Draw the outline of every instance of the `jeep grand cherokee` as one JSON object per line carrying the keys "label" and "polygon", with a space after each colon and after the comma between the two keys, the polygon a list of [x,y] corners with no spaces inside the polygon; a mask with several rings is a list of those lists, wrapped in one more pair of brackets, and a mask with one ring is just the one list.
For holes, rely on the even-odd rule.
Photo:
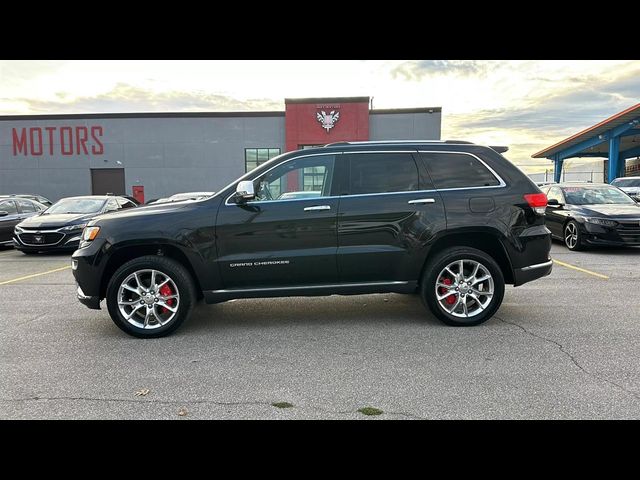
{"label": "jeep grand cherokee", "polygon": [[505,284],[520,285],[551,273],[550,233],[544,224],[546,197],[526,175],[492,148],[459,141],[408,141],[400,142],[346,142],[286,153],[266,162],[208,198],[199,201],[154,205],[99,217],[85,227],[79,249],[73,254],[72,265],[81,303],[98,310],[103,299],[116,326],[137,337],[158,337],[171,333],[188,318],[198,297],[211,304],[237,298],[383,293],[418,293],[431,312],[447,325],[468,326],[483,323],[497,311],[503,299]]}

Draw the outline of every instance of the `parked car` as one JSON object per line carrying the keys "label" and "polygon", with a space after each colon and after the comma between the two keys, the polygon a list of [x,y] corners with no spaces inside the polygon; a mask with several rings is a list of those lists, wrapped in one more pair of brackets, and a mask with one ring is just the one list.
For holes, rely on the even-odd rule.
{"label": "parked car", "polygon": [[135,197],[127,195],[122,195],[121,197],[126,199],[130,201],[136,205],[136,206],[140,206],[141,204],[142,203],[135,198]]}
{"label": "parked car", "polygon": [[27,218],[37,215],[47,208],[38,202],[26,198],[16,197],[10,197],[8,198],[0,198],[0,246],[13,246],[13,234],[15,226],[22,221]]}
{"label": "parked car", "polygon": [[178,193],[171,196],[157,199],[147,202],[147,205],[151,204],[155,204],[175,202],[189,200],[197,200],[212,196],[216,192],[186,192],[184,193]]}
{"label": "parked car", "polygon": [[[502,302],[506,283],[518,286],[551,273],[550,234],[544,223],[546,197],[529,178],[494,149],[465,142],[414,142],[354,142],[289,152],[264,163],[213,196],[201,201],[158,205],[100,217],[87,223],[80,246],[72,256],[72,269],[78,285],[78,299],[90,308],[99,309],[103,297],[114,324],[129,334],[140,337],[158,337],[171,333],[190,315],[198,296],[211,304],[237,298],[378,293],[417,293],[437,318],[449,325],[466,326],[479,324],[491,318]],[[311,199],[276,199],[285,192],[318,191]]]}
{"label": "parked car", "polygon": [[619,188],[637,201],[640,201],[640,176],[634,177],[622,177],[614,179],[610,184]]}
{"label": "parked car", "polygon": [[47,207],[52,205],[52,202],[46,198],[42,196],[38,195],[24,194],[12,194],[10,195],[0,195],[0,198],[6,198],[13,197],[26,198],[30,200],[33,200],[43,205],[47,206]]}
{"label": "parked car", "polygon": [[586,183],[581,185],[573,183],[562,183],[542,188],[548,198],[548,204],[546,209],[545,222],[553,237],[563,241],[569,250],[579,250],[590,245],[610,245],[625,246],[640,245],[640,205],[617,187],[607,184]]}
{"label": "parked car", "polygon": [[75,250],[78,246],[83,229],[89,220],[100,214],[136,207],[134,203],[124,197],[116,196],[81,196],[65,198],[60,200],[37,216],[29,218],[15,226],[13,239],[15,248],[26,254],[30,254],[45,251],[54,251]]}

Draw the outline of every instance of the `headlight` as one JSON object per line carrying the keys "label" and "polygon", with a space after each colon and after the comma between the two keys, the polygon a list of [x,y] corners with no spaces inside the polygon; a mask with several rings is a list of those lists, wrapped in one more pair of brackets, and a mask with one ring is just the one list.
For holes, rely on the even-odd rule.
{"label": "headlight", "polygon": [[70,232],[83,229],[86,225],[86,223],[84,224],[80,224],[68,226],[61,229],[60,231],[65,232]]}
{"label": "headlight", "polygon": [[14,229],[14,233],[19,234],[24,232],[24,231],[21,227],[17,226]]}
{"label": "headlight", "polygon": [[82,240],[87,242],[92,241],[95,239],[98,234],[100,230],[100,227],[94,226],[90,227],[85,228],[82,234]]}
{"label": "headlight", "polygon": [[619,224],[618,223],[618,222],[611,220],[600,218],[586,218],[586,221],[593,224],[610,227],[614,227]]}

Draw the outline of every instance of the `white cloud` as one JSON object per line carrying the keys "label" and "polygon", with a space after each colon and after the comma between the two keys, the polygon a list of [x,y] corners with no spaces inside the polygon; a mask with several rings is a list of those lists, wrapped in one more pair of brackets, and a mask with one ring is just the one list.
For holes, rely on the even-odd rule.
{"label": "white cloud", "polygon": [[529,158],[532,153],[637,102],[640,95],[640,62],[618,61],[488,61],[466,60],[318,61],[94,61],[0,62],[0,113],[8,114],[125,111],[246,110],[281,110],[285,97],[372,96],[374,108],[396,108],[438,106],[443,107],[443,137],[466,139],[488,144],[506,144],[510,146],[509,157],[518,163],[540,163]]}

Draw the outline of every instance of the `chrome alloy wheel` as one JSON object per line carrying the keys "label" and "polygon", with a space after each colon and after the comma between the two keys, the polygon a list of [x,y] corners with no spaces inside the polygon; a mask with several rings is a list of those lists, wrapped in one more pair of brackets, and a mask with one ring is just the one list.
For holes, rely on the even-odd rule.
{"label": "chrome alloy wheel", "polygon": [[464,259],[454,261],[445,267],[438,275],[435,287],[436,297],[439,307],[447,313],[456,317],[469,318],[478,315],[488,307],[494,295],[494,283],[492,275],[484,265],[474,260]]}
{"label": "chrome alloy wheel", "polygon": [[145,269],[134,272],[126,277],[119,287],[117,299],[119,311],[127,322],[136,327],[146,329],[154,329],[164,326],[176,316],[180,303],[180,297],[178,289],[174,281],[167,275],[157,270]]}
{"label": "chrome alloy wheel", "polygon": [[564,240],[566,245],[569,249],[573,249],[576,247],[578,240],[578,235],[577,226],[573,223],[569,222],[565,228]]}

